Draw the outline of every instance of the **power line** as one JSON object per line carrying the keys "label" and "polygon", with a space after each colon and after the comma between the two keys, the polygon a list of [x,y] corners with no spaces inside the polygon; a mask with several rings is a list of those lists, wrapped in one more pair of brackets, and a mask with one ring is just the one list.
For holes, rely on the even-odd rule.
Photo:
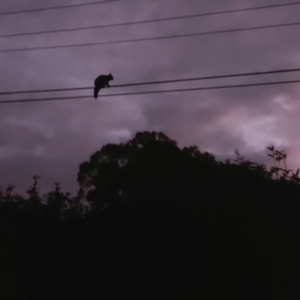
{"label": "power line", "polygon": [[[101,97],[108,97],[129,96],[137,95],[154,94],[166,93],[181,92],[197,91],[210,90],[223,89],[234,88],[239,88],[259,86],[263,86],[278,85],[287,84],[300,83],[300,80],[291,80],[289,81],[280,81],[260,83],[245,84],[235,85],[226,85],[207,87],[192,88],[180,89],[158,90],[152,91],[130,92],[126,93],[121,93],[101,95]],[[33,99],[29,99],[7,100],[0,100],[0,104],[19,103],[38,102],[48,101],[63,100],[70,100],[90,98],[93,96],[89,95],[87,96],[75,96],[57,97]]]}
{"label": "power line", "polygon": [[93,46],[105,45],[114,44],[129,43],[149,41],[169,39],[200,36],[209,35],[220,34],[238,32],[256,30],[284,27],[300,25],[300,22],[292,22],[294,23],[276,24],[272,25],[258,26],[241,28],[221,30],[201,32],[196,33],[184,34],[170,35],[157,37],[141,38],[123,40],[109,41],[100,42],[86,43],[75,44],[67,45],[48,46],[36,47],[18,48],[6,49],[0,49],[0,53],[11,52],[19,52],[39,50],[59,49],[66,48]]}
{"label": "power line", "polygon": [[[219,75],[207,76],[187,78],[181,79],[177,79],[157,81],[141,82],[116,85],[111,86],[111,88],[129,87],[133,86],[150,85],[161,84],[181,82],[194,81],[202,80],[217,79],[228,78],[239,77],[252,76],[272,74],[286,73],[295,72],[299,72],[300,68],[294,68],[292,69],[287,69],[273,70],[257,72],[239,73]],[[16,91],[4,92],[0,92],[0,95],[25,94],[28,93],[40,93],[59,92],[68,91],[89,90],[94,88],[92,87],[77,87],[73,88],[68,88],[52,89],[34,90]]]}
{"label": "power line", "polygon": [[83,3],[74,4],[57,6],[52,7],[38,8],[24,10],[16,11],[12,11],[4,12],[0,13],[0,16],[3,16],[27,13],[38,12],[44,11],[61,9],[79,7],[88,6],[101,4],[118,1],[119,0],[101,0],[103,1],[98,1]]}
{"label": "power line", "polygon": [[[206,13],[187,15],[172,17],[160,18],[144,20],[139,21],[125,22],[110,24],[97,25],[93,26],[78,27],[66,29],[48,30],[42,31],[28,32],[20,33],[4,34],[0,35],[0,38],[17,37],[21,36],[36,35],[53,33],[57,33],[77,31],[81,31],[85,30],[105,28],[123,26],[142,24],[159,22],[166,21],[170,21],[184,19],[196,18],[209,16],[227,14],[241,12],[251,11],[265,9],[284,7],[291,6],[299,5],[300,2],[290,2],[290,3],[261,6],[252,7],[241,9],[237,9],[221,11]],[[99,2],[94,2],[95,4]],[[89,4],[84,4],[87,5]]]}

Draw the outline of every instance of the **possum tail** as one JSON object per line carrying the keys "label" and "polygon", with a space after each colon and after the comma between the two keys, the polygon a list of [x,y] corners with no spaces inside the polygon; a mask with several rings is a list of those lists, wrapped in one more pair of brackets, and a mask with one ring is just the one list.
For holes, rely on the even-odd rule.
{"label": "possum tail", "polygon": [[94,98],[97,99],[98,95],[99,92],[101,88],[100,87],[96,87],[95,85],[94,92]]}

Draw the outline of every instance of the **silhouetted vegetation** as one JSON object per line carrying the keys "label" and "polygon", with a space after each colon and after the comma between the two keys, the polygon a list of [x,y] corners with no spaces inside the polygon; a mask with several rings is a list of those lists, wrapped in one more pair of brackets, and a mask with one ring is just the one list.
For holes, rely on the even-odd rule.
{"label": "silhouetted vegetation", "polygon": [[79,191],[76,197],[62,191],[59,183],[55,183],[55,190],[42,197],[38,194],[38,176],[34,176],[34,182],[26,199],[13,193],[13,186],[9,186],[0,195],[0,215],[1,299],[8,299],[155,299],[299,299],[300,295],[300,200],[299,171],[286,170],[286,154],[271,146],[267,148],[275,164],[268,170],[266,166],[247,161],[236,149],[236,160],[219,162],[211,154],[202,152],[195,146],[180,149],[175,142],[162,133],[150,132],[139,132],[132,140],[120,145],[108,144],[92,155],[88,161],[81,164],[78,175]]}

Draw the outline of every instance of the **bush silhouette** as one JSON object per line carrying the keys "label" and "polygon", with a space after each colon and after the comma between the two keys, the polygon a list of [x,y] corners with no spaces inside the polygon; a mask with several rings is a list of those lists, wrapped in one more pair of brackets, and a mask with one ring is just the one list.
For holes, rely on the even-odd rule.
{"label": "bush silhouette", "polygon": [[[47,194],[44,198],[39,196],[36,175],[33,185],[28,192],[28,199],[13,194],[13,186],[0,194],[0,252],[3,263],[1,270],[3,293],[9,299],[224,299],[299,299],[300,235],[300,190],[297,172],[287,171],[284,165],[285,153],[269,147],[270,154],[276,164],[269,170],[264,166],[245,160],[237,150],[235,162],[218,162],[212,154],[202,152],[195,146],[180,149],[175,142],[160,132],[139,132],[132,140],[120,145],[108,144],[92,155],[88,161],[81,164],[78,172],[79,194],[75,197],[62,193],[60,186],[57,182],[54,191]],[[89,202],[88,208],[82,205],[82,200]]]}

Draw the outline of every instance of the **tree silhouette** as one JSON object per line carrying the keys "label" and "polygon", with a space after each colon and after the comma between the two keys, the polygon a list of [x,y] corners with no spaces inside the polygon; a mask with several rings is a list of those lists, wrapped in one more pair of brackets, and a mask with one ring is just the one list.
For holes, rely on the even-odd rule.
{"label": "tree silhouette", "polygon": [[[268,147],[275,165],[269,170],[265,166],[247,160],[236,150],[236,160],[219,162],[210,153],[202,152],[195,146],[179,148],[176,143],[161,132],[139,132],[127,143],[105,145],[79,167],[78,180],[81,189],[76,197],[62,191],[58,182],[53,191],[40,198],[38,191],[38,177],[34,176],[34,183],[29,190],[27,199],[13,193],[13,186],[9,186],[0,196],[0,253],[3,263],[0,270],[2,294],[8,299],[125,299],[299,299],[300,257],[300,190],[298,172],[288,171],[283,163],[287,155],[272,146]],[[90,205],[87,209],[81,204],[86,199]]]}

